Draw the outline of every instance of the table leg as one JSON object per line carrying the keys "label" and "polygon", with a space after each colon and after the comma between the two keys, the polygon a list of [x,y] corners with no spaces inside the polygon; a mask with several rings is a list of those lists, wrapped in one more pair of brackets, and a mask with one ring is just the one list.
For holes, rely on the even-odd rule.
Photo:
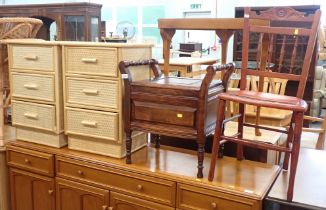
{"label": "table leg", "polygon": [[4,86],[4,66],[3,68],[4,62],[4,45],[0,44],[0,140],[3,140],[4,138],[4,100],[3,96]]}
{"label": "table leg", "polygon": [[227,48],[230,37],[233,35],[234,31],[235,30],[220,29],[216,29],[218,30],[215,30],[216,35],[221,39],[221,45],[222,49],[221,58],[221,63],[224,64],[226,63],[227,53]]}
{"label": "table leg", "polygon": [[170,48],[172,37],[173,37],[175,33],[175,29],[160,29],[160,33],[163,41],[163,50],[164,68],[164,75],[167,76],[169,75],[169,68],[170,52]]}
{"label": "table leg", "polygon": [[198,143],[198,148],[197,152],[198,160],[198,167],[197,165],[198,170],[197,174],[197,178],[203,178],[203,167],[204,169],[203,163],[204,159],[205,147],[205,143]]}

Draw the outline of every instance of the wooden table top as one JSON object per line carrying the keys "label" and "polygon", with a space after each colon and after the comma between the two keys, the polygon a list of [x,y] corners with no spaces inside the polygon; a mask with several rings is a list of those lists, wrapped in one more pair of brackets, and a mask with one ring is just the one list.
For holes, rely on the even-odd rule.
{"label": "wooden table top", "polygon": [[[215,63],[219,60],[217,58],[213,58],[199,57],[179,57],[175,58],[170,58],[169,65],[178,65],[189,66],[193,65],[210,64]],[[164,63],[164,59],[160,59],[158,60],[159,64],[163,64]]]}
{"label": "wooden table top", "polygon": [[[161,29],[171,29],[192,30],[208,30],[225,29],[232,30],[239,29],[243,29],[244,18],[179,18],[169,19],[163,18],[165,19],[158,19],[158,27]],[[256,25],[266,25],[266,21],[258,20],[249,20],[251,21]]]}
{"label": "wooden table top", "polygon": [[306,206],[314,206],[322,208],[326,208],[326,151],[318,150],[311,149],[301,148],[299,158],[294,188],[294,195],[292,204],[286,201],[286,195],[288,183],[288,176],[290,175],[286,172],[281,172],[268,195],[267,198],[272,200],[276,202],[288,203],[289,205]]}
{"label": "wooden table top", "polygon": [[84,152],[74,151],[67,148],[58,149],[21,141],[16,141],[9,144],[36,150],[53,153],[58,155],[86,161],[106,166],[117,168],[131,172],[171,180],[180,183],[189,184],[206,188],[206,189],[217,190],[235,195],[240,195],[259,200],[263,199],[278,174],[280,170],[279,166],[245,160],[239,161],[234,158],[226,157],[217,161],[218,167],[216,167],[215,177],[213,181],[209,182],[207,178],[211,156],[207,153],[204,162],[204,179],[196,179],[197,169],[195,166],[197,162],[197,152],[177,148],[162,146],[162,149],[156,149],[149,146],[142,149],[134,153],[132,157],[134,164],[125,164],[125,159],[118,159]]}

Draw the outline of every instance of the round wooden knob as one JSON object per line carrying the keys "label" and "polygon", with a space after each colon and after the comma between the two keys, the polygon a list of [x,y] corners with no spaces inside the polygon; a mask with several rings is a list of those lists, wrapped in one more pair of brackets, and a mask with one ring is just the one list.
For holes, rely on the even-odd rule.
{"label": "round wooden knob", "polygon": [[215,209],[217,208],[217,204],[214,202],[212,202],[211,205],[212,208]]}
{"label": "round wooden knob", "polygon": [[143,186],[141,185],[137,185],[137,188],[140,192],[143,188]]}
{"label": "round wooden knob", "polygon": [[107,210],[108,208],[108,206],[107,205],[103,205],[102,208],[103,210]]}
{"label": "round wooden knob", "polygon": [[83,171],[79,170],[76,172],[80,175],[83,175]]}
{"label": "round wooden knob", "polygon": [[26,158],[25,160],[24,160],[26,164],[30,164],[30,160]]}
{"label": "round wooden knob", "polygon": [[48,194],[51,195],[53,195],[54,190],[53,192],[53,190],[48,190]]}
{"label": "round wooden knob", "polygon": [[114,208],[113,207],[109,207],[109,209],[107,210],[114,210]]}

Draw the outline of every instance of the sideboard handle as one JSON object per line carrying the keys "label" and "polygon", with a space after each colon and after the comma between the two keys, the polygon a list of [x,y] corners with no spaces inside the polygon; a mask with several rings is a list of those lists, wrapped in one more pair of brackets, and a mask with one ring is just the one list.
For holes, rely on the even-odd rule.
{"label": "sideboard handle", "polygon": [[24,88],[31,90],[38,90],[39,88],[37,84],[24,84],[24,86],[23,84]]}
{"label": "sideboard handle", "polygon": [[24,115],[26,118],[35,119],[35,120],[38,119],[38,114],[37,113],[33,113],[28,112],[24,113]]}

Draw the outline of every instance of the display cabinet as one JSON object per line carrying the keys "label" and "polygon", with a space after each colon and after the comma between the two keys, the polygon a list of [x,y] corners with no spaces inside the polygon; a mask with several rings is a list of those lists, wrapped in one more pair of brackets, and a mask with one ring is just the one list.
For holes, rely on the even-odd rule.
{"label": "display cabinet", "polygon": [[32,17],[40,19],[43,21],[43,25],[37,35],[37,38],[48,40],[50,39],[50,27],[52,23],[56,25],[56,40],[81,41],[100,41],[101,9],[102,5],[93,3],[80,2],[76,3],[67,3],[45,4],[35,4],[13,5],[1,5],[0,10],[0,17]]}

